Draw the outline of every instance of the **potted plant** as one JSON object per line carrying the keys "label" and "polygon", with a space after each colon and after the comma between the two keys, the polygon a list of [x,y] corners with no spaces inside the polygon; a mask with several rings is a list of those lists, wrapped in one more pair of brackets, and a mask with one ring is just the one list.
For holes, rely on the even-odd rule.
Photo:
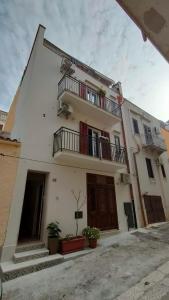
{"label": "potted plant", "polygon": [[106,93],[106,91],[100,88],[99,93],[99,94],[101,97],[105,97]]}
{"label": "potted plant", "polygon": [[50,222],[52,223],[48,224],[47,228],[48,232],[48,246],[49,252],[50,254],[54,254],[58,252],[59,248],[59,239],[61,231],[60,227],[59,229],[59,224],[56,220],[56,222]]}
{"label": "potted plant", "polygon": [[61,252],[62,254],[66,254],[78,251],[83,250],[85,246],[85,241],[84,237],[79,235],[75,236],[71,234],[69,234],[65,236],[66,237],[61,240]]}
{"label": "potted plant", "polygon": [[83,229],[83,235],[88,239],[89,243],[89,247],[92,248],[96,248],[97,246],[97,241],[100,237],[100,230],[98,228],[92,227],[87,227]]}
{"label": "potted plant", "polygon": [[65,236],[66,237],[61,240],[61,253],[63,254],[67,254],[73,252],[79,251],[85,248],[85,240],[84,236],[80,235],[78,235],[79,229],[79,219],[82,219],[83,215],[83,213],[81,210],[82,207],[85,201],[81,202],[80,201],[81,193],[80,191],[77,197],[74,192],[73,190],[72,192],[74,197],[76,201],[76,209],[75,213],[76,227],[76,231],[75,235],[69,234]]}

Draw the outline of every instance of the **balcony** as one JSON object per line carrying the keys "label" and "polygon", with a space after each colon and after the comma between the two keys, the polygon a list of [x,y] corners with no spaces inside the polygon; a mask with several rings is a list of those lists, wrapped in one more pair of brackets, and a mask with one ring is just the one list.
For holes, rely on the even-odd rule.
{"label": "balcony", "polygon": [[110,126],[115,124],[121,120],[121,107],[116,101],[109,99],[84,83],[74,78],[68,76],[64,76],[58,84],[58,97],[59,103],[64,103],[68,104],[72,106],[75,112],[82,113],[88,117],[100,123],[101,121],[105,126]]}
{"label": "balcony", "polygon": [[151,150],[155,150],[156,151],[160,154],[167,150],[167,147],[166,147],[164,139],[160,136],[155,134],[149,133],[148,133],[144,135],[143,142],[143,148]]}
{"label": "balcony", "polygon": [[126,167],[126,152],[125,147],[117,146],[109,142],[109,140],[104,137],[94,138],[91,136],[86,136],[82,135],[78,132],[64,127],[61,127],[54,135],[53,155],[57,162],[66,165],[101,171],[110,172],[115,172]]}

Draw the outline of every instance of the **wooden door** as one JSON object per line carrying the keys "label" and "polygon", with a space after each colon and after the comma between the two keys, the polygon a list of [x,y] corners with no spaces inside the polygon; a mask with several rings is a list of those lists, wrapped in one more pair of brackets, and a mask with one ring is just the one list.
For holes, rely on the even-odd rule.
{"label": "wooden door", "polygon": [[162,202],[162,200],[160,196],[156,196],[150,195],[151,196],[145,195],[144,198],[145,207],[147,216],[148,224],[157,223],[157,222],[161,222],[165,221],[165,216],[163,207]]}
{"label": "wooden door", "polygon": [[87,191],[88,221],[88,225],[92,227],[97,227],[103,230],[113,229],[118,228],[117,213],[117,211],[115,193],[114,178],[112,177],[101,176],[101,175],[88,174],[87,177]]}

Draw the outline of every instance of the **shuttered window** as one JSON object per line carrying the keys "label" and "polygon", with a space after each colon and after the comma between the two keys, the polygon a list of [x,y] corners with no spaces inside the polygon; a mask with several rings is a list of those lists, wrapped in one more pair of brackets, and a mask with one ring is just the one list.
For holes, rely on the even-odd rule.
{"label": "shuttered window", "polygon": [[146,159],[146,163],[147,167],[148,175],[150,178],[154,178],[154,175],[152,166],[151,159],[147,158]]}
{"label": "shuttered window", "polygon": [[138,120],[137,122],[137,120],[133,118],[132,120],[133,122],[133,126],[134,132],[135,134],[139,134]]}

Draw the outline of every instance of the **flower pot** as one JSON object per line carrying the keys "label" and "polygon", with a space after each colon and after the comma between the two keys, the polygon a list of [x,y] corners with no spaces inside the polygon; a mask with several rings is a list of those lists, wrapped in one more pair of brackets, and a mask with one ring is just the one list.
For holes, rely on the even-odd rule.
{"label": "flower pot", "polygon": [[67,240],[68,239],[65,239],[61,240],[61,252],[62,254],[66,254],[82,250],[83,248],[84,250],[85,244],[85,238],[82,236],[78,236]]}
{"label": "flower pot", "polygon": [[49,252],[52,256],[52,254],[56,254],[58,252],[59,248],[59,238],[55,237],[48,237],[48,246]]}
{"label": "flower pot", "polygon": [[89,247],[92,248],[96,248],[97,246],[97,240],[95,239],[89,239]]}

